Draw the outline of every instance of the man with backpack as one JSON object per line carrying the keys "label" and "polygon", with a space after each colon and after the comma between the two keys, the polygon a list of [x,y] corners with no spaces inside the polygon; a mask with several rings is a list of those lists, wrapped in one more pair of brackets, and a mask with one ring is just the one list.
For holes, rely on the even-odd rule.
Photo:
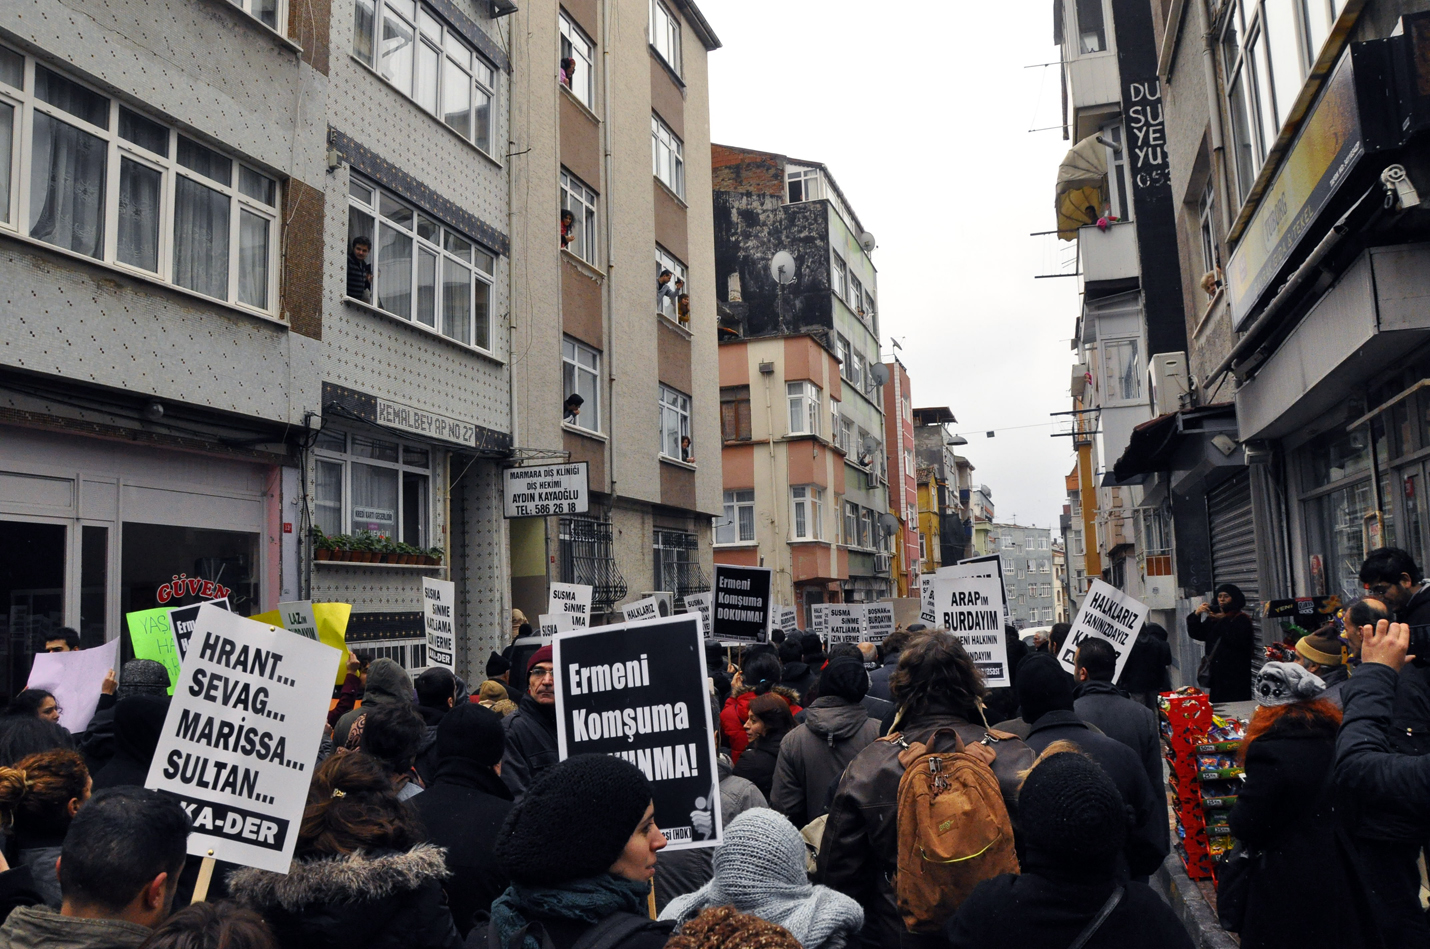
{"label": "man with backpack", "polygon": [[[889,685],[899,711],[893,733],[868,745],[850,762],[839,782],[821,843],[816,880],[859,901],[866,913],[861,943],[883,949],[943,945],[940,930],[960,901],[978,882],[1018,868],[1012,854],[1011,821],[1020,773],[1033,764],[1033,752],[1015,736],[987,731],[978,704],[987,694],[980,675],[958,641],[946,631],[921,632],[904,649]],[[952,834],[938,824],[941,814],[966,814]]]}

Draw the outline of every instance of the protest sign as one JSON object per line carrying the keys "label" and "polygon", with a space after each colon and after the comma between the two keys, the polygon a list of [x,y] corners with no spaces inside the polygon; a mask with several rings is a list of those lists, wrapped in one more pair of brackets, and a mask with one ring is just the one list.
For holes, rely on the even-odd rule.
{"label": "protest sign", "polygon": [[551,583],[548,606],[548,614],[553,615],[561,614],[570,617],[570,628],[588,628],[593,594],[593,587],[589,585],[561,583]]}
{"label": "protest sign", "polygon": [[827,644],[831,646],[840,643],[858,643],[863,641],[864,623],[864,604],[827,604],[826,614],[827,620]]}
{"label": "protest sign", "polygon": [[698,617],[688,613],[677,616],[562,633],[553,640],[559,758],[586,753],[610,753],[640,768],[650,783],[656,822],[674,850],[720,845],[721,836],[720,798],[703,643]]}
{"label": "protest sign", "polygon": [[1000,604],[1002,599],[1001,585],[996,577],[959,577],[935,580],[933,586],[938,628],[944,629],[957,638],[983,676],[986,685],[991,688],[1011,686],[1012,682],[1008,662]]}
{"label": "protest sign", "polygon": [[895,628],[894,607],[892,603],[881,601],[865,605],[865,641],[875,644],[881,644],[886,636],[892,633]]}
{"label": "protest sign", "polygon": [[304,670],[330,668],[341,658],[333,648],[271,625],[260,624],[207,604],[200,606],[179,679],[144,786],[174,796],[191,819],[188,853],[286,874],[290,866],[331,695],[327,676],[303,675]]}
{"label": "protest sign", "polygon": [[[169,623],[177,648],[180,661],[185,657],[201,605],[214,605],[226,611],[231,610],[226,598],[182,607],[169,609]],[[170,681],[175,681],[174,675]]]}
{"label": "protest sign", "polygon": [[791,607],[780,606],[778,612],[777,626],[788,636],[798,632],[798,622],[797,611]]}
{"label": "protest sign", "polygon": [[712,626],[713,638],[723,643],[749,643],[766,641],[770,622],[772,572],[770,568],[715,564],[714,571]]}
{"label": "protest sign", "polygon": [[[251,616],[250,620],[268,625],[279,626],[294,632],[299,631],[289,627],[284,618],[291,612],[290,608],[304,606],[310,609],[318,641],[339,650],[340,658],[335,671],[335,684],[343,685],[347,674],[347,661],[348,650],[345,637],[346,627],[352,611],[351,603],[296,601],[292,603],[279,603],[279,609]],[[306,613],[298,618],[297,623],[307,622]]]}
{"label": "protest sign", "polygon": [[711,620],[710,616],[712,599],[712,593],[699,593],[697,594],[689,594],[684,597],[685,608],[688,613],[697,613],[701,616],[702,624],[702,634],[707,637],[711,634]]}
{"label": "protest sign", "polygon": [[455,586],[454,582],[422,577],[423,612],[427,646],[426,653],[428,667],[439,666],[452,671],[455,667]]}
{"label": "protest sign", "polygon": [[538,618],[538,635],[544,637],[552,636],[559,632],[566,631],[573,629],[570,616],[566,614],[541,614]]}
{"label": "protest sign", "polygon": [[[192,624],[198,605],[178,608],[163,607],[126,614],[126,623],[135,657],[157,661],[165,666],[169,676],[171,695],[177,680],[184,649],[192,630]],[[184,640],[180,643],[175,627],[176,616],[184,625]],[[223,609],[228,609],[227,599],[209,601]]]}
{"label": "protest sign", "polygon": [[929,628],[935,627],[937,622],[933,597],[933,584],[936,578],[934,574],[921,574],[920,579],[920,612],[919,621]]}
{"label": "protest sign", "polygon": [[289,631],[313,640],[318,640],[317,622],[312,601],[293,601],[278,604],[278,609],[283,628]]}
{"label": "protest sign", "polygon": [[1119,678],[1129,654],[1146,618],[1149,607],[1099,579],[1094,579],[1084,600],[1058,658],[1067,671],[1075,674],[1075,658],[1078,646],[1082,640],[1091,636],[1107,640],[1115,650],[1117,657],[1113,681]]}
{"label": "protest sign", "polygon": [[26,688],[44,690],[52,693],[60,710],[60,725],[77,736],[86,730],[96,710],[104,681],[110,671],[119,669],[120,640],[116,638],[94,648],[60,653],[40,653],[35,655]]}
{"label": "protest sign", "polygon": [[655,597],[648,597],[620,606],[624,619],[628,622],[634,622],[658,619],[665,615],[663,602]]}
{"label": "protest sign", "polygon": [[[1002,603],[1001,613],[1004,624],[1008,623],[1007,593],[1002,570],[1002,558],[995,554],[961,560],[954,568],[946,568],[948,576],[989,577],[997,576],[999,583],[999,593]],[[939,575],[944,576],[946,571],[940,570]]]}
{"label": "protest sign", "polygon": [[817,634],[824,640],[827,636],[829,626],[828,609],[836,604],[816,603],[810,605],[811,624],[811,630]]}

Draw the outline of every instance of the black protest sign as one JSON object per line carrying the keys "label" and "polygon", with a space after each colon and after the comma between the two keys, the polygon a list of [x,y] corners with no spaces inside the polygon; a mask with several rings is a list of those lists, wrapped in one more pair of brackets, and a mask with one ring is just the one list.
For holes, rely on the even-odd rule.
{"label": "black protest sign", "polygon": [[748,643],[765,642],[770,623],[772,571],[768,568],[716,564],[712,611],[712,638],[723,643]]}
{"label": "black protest sign", "polygon": [[720,844],[719,778],[716,763],[700,615],[682,615],[557,634],[552,643],[555,669],[558,747],[561,759],[588,753],[612,754],[640,768],[651,785],[656,821],[674,850]]}
{"label": "black protest sign", "polygon": [[224,598],[169,610],[170,624],[178,649],[180,659],[186,656],[188,647],[201,607],[206,603],[224,610],[230,610],[228,599]]}

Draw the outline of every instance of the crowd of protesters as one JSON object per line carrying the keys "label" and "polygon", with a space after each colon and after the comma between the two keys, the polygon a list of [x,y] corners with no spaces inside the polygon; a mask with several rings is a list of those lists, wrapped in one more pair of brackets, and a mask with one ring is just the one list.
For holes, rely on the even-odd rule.
{"label": "crowd of protesters", "polygon": [[[62,728],[55,696],[36,689],[16,694],[0,719],[0,949],[309,949],[458,949],[794,949],[961,947],[1189,947],[1194,943],[1174,910],[1147,885],[1173,848],[1155,695],[1170,688],[1167,631],[1146,625],[1117,676],[1118,653],[1101,638],[1072,644],[1071,674],[1060,660],[1070,631],[1064,623],[1027,647],[1008,629],[1010,687],[992,692],[955,635],[913,623],[878,644],[826,644],[811,632],[732,650],[707,646],[712,736],[719,750],[721,846],[667,851],[647,779],[637,767],[611,756],[559,757],[552,648],[516,615],[512,644],[486,661],[484,681],[470,685],[443,668],[412,677],[395,662],[352,655],[334,699],[287,874],[220,863],[197,902],[200,860],[188,854],[189,819],[173,799],[143,788],[171,701],[162,664],[133,659],[105,681],[95,716],[80,735]],[[1394,947],[1430,945],[1418,863],[1430,832],[1430,657],[1408,654],[1430,616],[1430,591],[1417,565],[1399,549],[1373,552],[1360,574],[1368,594],[1295,645],[1296,661],[1252,666],[1253,627],[1242,592],[1227,584],[1188,619],[1188,635],[1206,644],[1202,678],[1214,701],[1256,700],[1241,754],[1245,776],[1228,821],[1240,848],[1221,870],[1220,916],[1246,947]],[[935,793],[956,788],[961,816],[931,829],[919,812],[918,769],[934,776]],[[950,859],[909,858],[943,834],[981,844]],[[45,648],[74,649],[78,639],[63,629]]]}

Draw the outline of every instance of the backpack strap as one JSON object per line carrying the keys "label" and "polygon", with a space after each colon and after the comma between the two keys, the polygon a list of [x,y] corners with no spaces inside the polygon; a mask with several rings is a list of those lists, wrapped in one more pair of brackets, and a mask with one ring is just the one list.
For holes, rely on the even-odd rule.
{"label": "backpack strap", "polygon": [[599,921],[588,929],[572,944],[571,949],[616,949],[635,933],[649,929],[668,933],[674,927],[671,923],[654,921],[635,913],[618,912]]}
{"label": "backpack strap", "polygon": [[1116,908],[1125,894],[1125,888],[1119,883],[1096,915],[1087,925],[1069,947],[1069,949],[1083,949],[1101,927]]}

